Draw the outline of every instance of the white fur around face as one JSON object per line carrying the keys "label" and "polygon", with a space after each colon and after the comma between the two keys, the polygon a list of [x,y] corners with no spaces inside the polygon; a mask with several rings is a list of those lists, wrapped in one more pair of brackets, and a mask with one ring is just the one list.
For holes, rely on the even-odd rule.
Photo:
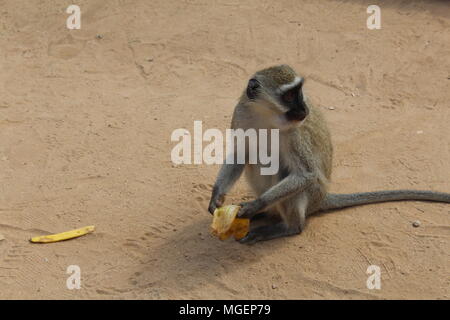
{"label": "white fur around face", "polygon": [[291,82],[280,86],[279,89],[280,92],[283,93],[296,86],[303,80],[301,79],[303,78],[296,76],[294,80]]}

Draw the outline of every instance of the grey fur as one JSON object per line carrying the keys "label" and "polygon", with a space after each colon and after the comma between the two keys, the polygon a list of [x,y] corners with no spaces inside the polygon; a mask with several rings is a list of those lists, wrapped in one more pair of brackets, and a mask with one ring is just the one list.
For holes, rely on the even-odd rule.
{"label": "grey fur", "polygon": [[[308,102],[302,91],[303,78],[297,75],[293,69],[286,65],[281,65],[261,70],[253,76],[235,108],[231,125],[232,129],[279,129],[280,155],[280,170],[277,175],[265,176],[260,174],[261,164],[224,164],[220,170],[214,186],[208,210],[212,213],[223,204],[225,195],[244,172],[249,183],[257,197],[255,200],[243,203],[237,216],[251,219],[251,231],[241,242],[249,243],[297,234],[303,230],[307,216],[320,211],[331,210],[360,205],[391,201],[410,200],[433,201],[450,203],[450,194],[430,191],[401,190],[346,194],[331,194],[326,191],[331,174],[333,150],[329,131],[325,121],[318,109]],[[285,96],[295,90],[294,101],[291,94],[288,100]],[[246,158],[248,158],[248,146],[246,145]],[[274,222],[274,216],[279,218]]]}

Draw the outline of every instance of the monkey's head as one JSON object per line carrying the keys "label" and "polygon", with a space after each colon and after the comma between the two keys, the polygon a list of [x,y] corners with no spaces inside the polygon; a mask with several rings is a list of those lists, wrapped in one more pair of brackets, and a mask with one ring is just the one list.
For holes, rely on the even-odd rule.
{"label": "monkey's head", "polygon": [[278,115],[282,115],[285,121],[292,123],[298,123],[302,121],[307,117],[309,110],[304,100],[302,88],[303,87],[304,79],[298,75],[289,65],[278,65],[258,71],[249,81],[245,94],[249,102],[256,104],[256,107],[268,108]]}

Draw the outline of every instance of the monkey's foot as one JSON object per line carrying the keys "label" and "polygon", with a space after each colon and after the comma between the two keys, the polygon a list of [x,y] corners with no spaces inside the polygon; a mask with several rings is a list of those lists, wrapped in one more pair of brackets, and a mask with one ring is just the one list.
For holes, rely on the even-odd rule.
{"label": "monkey's foot", "polygon": [[294,235],[300,233],[300,229],[293,229],[288,227],[283,223],[282,222],[272,225],[268,225],[259,227],[252,230],[243,238],[239,241],[240,243],[251,244],[255,243],[259,241],[264,241],[282,237]]}

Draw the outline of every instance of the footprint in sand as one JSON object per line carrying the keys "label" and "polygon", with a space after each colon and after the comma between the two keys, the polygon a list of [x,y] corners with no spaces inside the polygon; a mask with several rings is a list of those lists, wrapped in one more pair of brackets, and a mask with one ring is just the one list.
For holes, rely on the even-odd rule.
{"label": "footprint in sand", "polygon": [[74,57],[78,55],[83,49],[85,45],[85,41],[81,40],[74,39],[70,34],[64,38],[60,40],[50,42],[48,48],[48,55],[51,56],[62,59],[69,59]]}
{"label": "footprint in sand", "polygon": [[213,186],[209,184],[207,185],[201,183],[199,184],[194,183],[191,192],[193,195],[193,199],[195,199],[195,202],[199,210],[203,211],[207,210]]}

